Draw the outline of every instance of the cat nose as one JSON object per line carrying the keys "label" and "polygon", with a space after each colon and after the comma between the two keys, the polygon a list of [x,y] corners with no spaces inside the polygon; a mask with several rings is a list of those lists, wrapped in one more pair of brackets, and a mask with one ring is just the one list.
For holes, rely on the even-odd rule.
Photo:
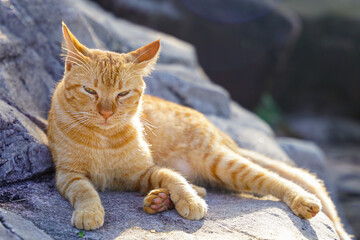
{"label": "cat nose", "polygon": [[98,113],[100,113],[100,116],[101,114],[106,121],[110,116],[111,116],[115,113],[114,112],[110,110],[102,110]]}

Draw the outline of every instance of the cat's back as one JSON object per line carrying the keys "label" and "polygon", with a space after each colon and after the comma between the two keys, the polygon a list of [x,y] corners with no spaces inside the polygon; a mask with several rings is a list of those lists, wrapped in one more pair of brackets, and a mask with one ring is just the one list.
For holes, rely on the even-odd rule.
{"label": "cat's back", "polygon": [[168,132],[163,131],[165,130],[173,130],[172,134],[176,134],[179,130],[184,134],[184,130],[193,130],[193,128],[202,128],[206,126],[210,125],[210,123],[205,116],[201,113],[191,108],[187,107],[156,97],[148,95],[144,95],[143,99],[143,103],[142,118],[144,125],[150,127],[145,127],[146,133],[151,133],[150,128],[154,133],[156,132],[159,134],[164,134],[164,136],[157,136],[160,137],[164,137],[171,134]]}
{"label": "cat's back", "polygon": [[[149,95],[145,95],[143,99],[143,104],[142,121],[144,125],[146,139],[151,147],[154,159],[159,164],[163,164],[163,161],[171,161],[168,159],[177,159],[181,156],[185,156],[194,151],[199,156],[208,151],[209,143],[213,142],[219,136],[219,132],[211,122],[201,113],[193,109]],[[166,165],[172,166],[172,163],[166,162]]]}

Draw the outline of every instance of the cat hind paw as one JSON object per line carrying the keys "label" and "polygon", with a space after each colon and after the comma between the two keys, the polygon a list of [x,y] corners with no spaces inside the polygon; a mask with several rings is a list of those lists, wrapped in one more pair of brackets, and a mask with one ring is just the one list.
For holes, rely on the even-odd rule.
{"label": "cat hind paw", "polygon": [[300,196],[295,198],[292,205],[291,206],[292,211],[299,217],[301,218],[308,219],[312,218],[318,214],[321,209],[321,203],[319,199],[318,199],[314,196]]}

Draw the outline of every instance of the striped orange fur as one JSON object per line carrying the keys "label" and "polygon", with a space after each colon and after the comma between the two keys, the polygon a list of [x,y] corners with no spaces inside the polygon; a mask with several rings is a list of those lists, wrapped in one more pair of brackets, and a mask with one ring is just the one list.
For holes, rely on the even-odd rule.
{"label": "striped orange fur", "polygon": [[105,213],[96,189],[103,190],[109,189],[138,191],[149,195],[144,199],[144,209],[149,213],[164,211],[174,206],[180,215],[188,219],[197,220],[203,218],[207,211],[207,205],[203,198],[205,189],[188,183],[206,183],[236,191],[245,191],[264,195],[270,194],[285,202],[297,216],[310,219],[317,214],[323,205],[324,211],[334,223],[341,239],[350,239],[342,227],[335,208],[322,183],[312,175],[305,171],[265,157],[259,154],[239,148],[232,139],[209,122],[204,115],[192,109],[151,96],[144,95],[145,83],[142,77],[148,75],[154,66],[159,54],[160,42],[156,41],[133,52],[122,54],[87,48],[78,41],[65,25],[63,25],[65,56],[65,72],[54,93],[49,118],[48,134],[50,146],[56,166],[56,183],[59,191],[75,208],[71,221],[74,226],[81,229],[95,229],[103,226]]}

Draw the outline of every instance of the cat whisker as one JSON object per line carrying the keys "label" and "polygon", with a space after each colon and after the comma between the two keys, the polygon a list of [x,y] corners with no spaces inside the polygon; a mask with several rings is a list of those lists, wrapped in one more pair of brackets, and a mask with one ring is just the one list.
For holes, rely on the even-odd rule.
{"label": "cat whisker", "polygon": [[76,127],[81,125],[81,122],[77,121],[72,121],[68,123],[61,127],[64,131],[68,133],[76,128]]}
{"label": "cat whisker", "polygon": [[123,81],[124,83],[128,81],[139,77],[140,76],[142,76],[142,74],[131,74],[131,73],[128,75],[129,77],[123,79]]}
{"label": "cat whisker", "polygon": [[84,70],[86,70],[87,73],[92,77],[96,76],[95,75],[94,71],[93,70],[89,64],[85,62],[85,63],[79,59],[70,55],[68,55],[66,59],[66,61],[71,62],[79,66],[82,66]]}
{"label": "cat whisker", "polygon": [[76,52],[72,51],[71,50],[64,47],[62,47],[62,49],[68,52],[69,54],[69,52],[79,57],[79,58],[74,57],[70,55],[67,55],[67,57],[69,57],[73,59],[74,61],[74,59],[78,60],[84,64],[88,70],[89,74],[91,74],[92,77],[95,77],[95,74],[91,66],[90,65],[82,55]]}
{"label": "cat whisker", "polygon": [[135,58],[134,60],[130,62],[130,66],[129,67],[125,73],[125,75],[124,73],[125,78],[131,74],[127,74],[128,72],[131,68],[131,67],[135,62],[136,61],[142,56],[151,50],[153,49],[151,48],[148,49]]}
{"label": "cat whisker", "polygon": [[[133,63],[130,63],[130,65],[126,71],[122,71],[120,77],[124,83],[128,81],[130,79],[136,78],[137,77],[142,76],[141,71],[135,69],[131,69],[131,64]],[[138,74],[133,74],[136,73]],[[130,77],[132,78],[129,78]]]}
{"label": "cat whisker", "polygon": [[[86,59],[84,59],[84,57],[80,54],[76,52],[72,51],[69,49],[62,47],[63,50],[67,52],[60,55],[67,57],[72,57],[80,61],[84,64],[87,64]],[[71,53],[76,56],[79,58],[73,57],[75,56],[70,56],[69,53]],[[89,64],[88,66],[90,67]]]}
{"label": "cat whisker", "polygon": [[62,111],[64,112],[75,115],[83,115],[92,116],[96,116],[97,114],[89,112],[79,111]]}
{"label": "cat whisker", "polygon": [[92,77],[93,76],[85,66],[81,64],[78,64],[80,63],[73,60],[67,59],[66,61],[70,63],[72,63],[81,68]]}
{"label": "cat whisker", "polygon": [[[80,125],[84,125],[88,120],[89,119],[87,116],[81,115],[77,115],[74,119],[69,116],[65,114],[59,116],[62,116],[57,118],[57,119],[63,122],[67,122],[60,128],[62,129],[66,132],[70,132],[70,131],[75,129],[76,130],[75,128]],[[71,114],[70,112],[69,114]]]}
{"label": "cat whisker", "polygon": [[153,128],[158,128],[152,124],[149,120],[144,118],[145,117],[140,116],[139,117],[144,123]]}
{"label": "cat whisker", "polygon": [[[76,52],[64,47],[61,48],[66,51],[67,51],[67,55],[65,56],[69,56],[68,53],[70,53],[74,54],[74,55],[79,57],[79,60],[85,64],[91,69],[90,65],[89,64],[86,60],[83,55],[78,52]],[[65,55],[64,53],[63,55]]]}

